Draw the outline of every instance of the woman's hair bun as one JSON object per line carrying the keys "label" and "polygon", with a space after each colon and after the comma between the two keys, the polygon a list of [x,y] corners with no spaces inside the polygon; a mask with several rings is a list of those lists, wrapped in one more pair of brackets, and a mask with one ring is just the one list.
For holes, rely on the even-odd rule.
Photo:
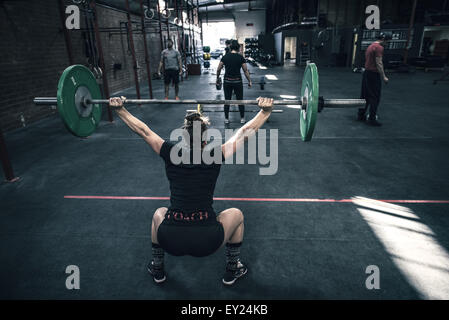
{"label": "woman's hair bun", "polygon": [[196,121],[200,121],[202,125],[202,130],[204,130],[207,128],[204,128],[210,124],[209,119],[198,112],[191,112],[186,115],[184,123],[184,128],[186,128],[193,127],[193,123]]}
{"label": "woman's hair bun", "polygon": [[197,112],[192,112],[188,114],[187,114],[185,118],[188,122],[199,121],[201,121],[201,117],[202,117],[201,113]]}

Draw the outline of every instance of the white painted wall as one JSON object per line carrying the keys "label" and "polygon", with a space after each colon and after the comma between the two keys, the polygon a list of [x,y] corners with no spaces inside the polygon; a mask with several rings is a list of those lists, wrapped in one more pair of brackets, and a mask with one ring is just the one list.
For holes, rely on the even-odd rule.
{"label": "white painted wall", "polygon": [[[266,10],[256,10],[254,11],[234,11],[233,14],[235,18],[236,37],[240,44],[244,44],[245,38],[253,38],[257,37],[260,33],[265,32],[266,26]],[[252,23],[254,26],[247,26],[247,23]]]}

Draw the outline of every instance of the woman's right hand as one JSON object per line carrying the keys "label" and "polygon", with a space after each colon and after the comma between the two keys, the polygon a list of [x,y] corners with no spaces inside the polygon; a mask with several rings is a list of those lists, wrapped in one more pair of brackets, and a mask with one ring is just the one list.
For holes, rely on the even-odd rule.
{"label": "woman's right hand", "polygon": [[257,97],[258,105],[263,111],[267,112],[271,112],[273,108],[273,103],[274,99],[270,98],[259,97],[258,99]]}
{"label": "woman's right hand", "polygon": [[120,108],[123,107],[125,100],[126,102],[126,97],[122,96],[120,97],[113,97],[109,99],[109,105],[112,107]]}

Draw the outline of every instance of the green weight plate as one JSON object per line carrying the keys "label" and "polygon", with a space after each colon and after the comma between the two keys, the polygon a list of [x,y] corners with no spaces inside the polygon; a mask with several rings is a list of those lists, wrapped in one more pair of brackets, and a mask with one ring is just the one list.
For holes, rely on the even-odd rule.
{"label": "green weight plate", "polygon": [[94,104],[86,107],[82,104],[83,98],[96,99],[101,99],[101,91],[92,72],[84,66],[80,65],[72,65],[64,70],[58,84],[57,97],[58,111],[67,129],[73,134],[80,137],[86,137],[90,135],[95,131],[97,126],[101,119],[102,110],[100,104]]}
{"label": "green weight plate", "polygon": [[301,90],[301,96],[304,97],[307,102],[307,106],[305,110],[300,109],[300,125],[301,137],[303,141],[310,141],[312,137],[315,126],[318,108],[319,92],[319,83],[317,67],[314,63],[309,63],[306,67],[302,83]]}

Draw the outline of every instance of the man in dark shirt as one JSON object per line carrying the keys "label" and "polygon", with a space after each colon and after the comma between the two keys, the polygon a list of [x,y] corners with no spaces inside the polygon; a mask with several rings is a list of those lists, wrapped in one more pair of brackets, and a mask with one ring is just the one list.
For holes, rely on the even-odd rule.
{"label": "man in dark shirt", "polygon": [[[224,84],[223,84],[225,99],[230,101],[232,98],[232,93],[234,92],[238,100],[243,100],[243,84],[240,69],[243,69],[245,76],[248,81],[248,87],[250,88],[252,84],[246,62],[243,56],[239,54],[240,45],[235,39],[231,43],[230,48],[231,52],[225,55],[220,62],[217,71],[217,84],[218,84],[223,66],[225,66]],[[245,109],[244,105],[239,105],[239,110],[242,124],[245,123]],[[229,124],[229,112],[230,106],[225,104],[224,108],[225,118],[225,123]]]}
{"label": "man in dark shirt", "polygon": [[380,102],[381,90],[381,78],[386,84],[389,80],[385,74],[382,61],[384,49],[387,41],[391,39],[391,35],[384,33],[380,33],[378,40],[372,43],[367,49],[365,53],[365,70],[363,74],[362,83],[361,98],[366,100],[366,107],[358,110],[358,120],[365,121],[368,108],[369,110],[369,115],[367,123],[374,126],[381,126],[381,123],[377,121],[377,109]]}
{"label": "man in dark shirt", "polygon": [[[206,145],[202,138],[209,124],[208,119],[197,113],[187,115],[184,122],[184,137],[186,141],[186,147],[181,149],[169,141],[165,141],[144,123],[130,114],[123,106],[126,97],[110,98],[110,106],[117,107],[117,113],[129,128],[141,136],[164,161],[166,174],[170,185],[170,206],[158,208],[153,215],[151,230],[152,248],[153,259],[148,266],[148,270],[156,283],[164,282],[166,278],[164,267],[164,253],[167,252],[175,256],[188,255],[199,257],[210,255],[222,246],[226,245],[226,269],[222,280],[224,284],[231,285],[239,278],[247,273],[247,268],[240,260],[240,249],[243,239],[244,227],[243,212],[236,208],[229,208],[216,215],[212,205],[215,186],[220,171],[221,163],[207,164],[202,160],[195,164],[195,153],[203,150]],[[255,133],[268,119],[272,111],[273,99],[259,98],[259,106],[261,110],[254,118],[243,126],[225,143],[212,150],[220,153],[222,161],[231,156],[244,144],[245,140]],[[187,161],[178,163],[179,157],[187,149]]]}

